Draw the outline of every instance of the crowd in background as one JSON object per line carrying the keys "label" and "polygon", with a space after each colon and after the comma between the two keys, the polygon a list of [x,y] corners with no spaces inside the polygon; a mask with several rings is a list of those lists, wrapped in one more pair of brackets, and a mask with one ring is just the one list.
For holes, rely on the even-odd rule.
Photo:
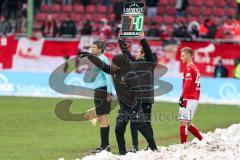
{"label": "crowd in background", "polygon": [[[190,22],[186,20],[192,15],[187,15],[187,11],[189,4],[188,0],[175,0],[176,17],[180,17],[179,20],[173,23],[171,28],[163,22],[160,25],[154,21],[144,28],[146,35],[150,37],[170,38],[189,38],[193,39],[200,38],[207,38],[212,39],[217,38],[234,39],[240,39],[240,21],[235,18],[240,17],[240,0],[236,0],[237,6],[236,17],[226,17],[221,20],[209,17],[210,18],[195,20]],[[59,23],[50,13],[39,29],[42,35],[46,37],[74,37],[77,35],[99,35],[108,38],[113,38],[118,35],[119,30],[121,26],[121,14],[122,16],[124,2],[121,0],[115,0],[112,3],[111,0],[101,0],[101,5],[107,6],[112,5],[115,17],[113,22],[109,22],[107,18],[101,18],[97,24],[88,19],[84,21],[82,26],[79,30],[76,23],[69,16],[63,21]],[[0,33],[4,35],[8,33],[27,33],[27,17],[26,13],[27,7],[27,0],[2,0],[0,3],[1,7],[0,8]],[[162,0],[146,0],[146,17],[153,18],[157,16],[158,8],[157,10],[158,3]],[[34,0],[34,14],[40,13],[39,12],[41,4],[52,5],[58,0]],[[90,0],[60,0],[62,5],[75,4],[79,4],[86,6],[93,4]]]}

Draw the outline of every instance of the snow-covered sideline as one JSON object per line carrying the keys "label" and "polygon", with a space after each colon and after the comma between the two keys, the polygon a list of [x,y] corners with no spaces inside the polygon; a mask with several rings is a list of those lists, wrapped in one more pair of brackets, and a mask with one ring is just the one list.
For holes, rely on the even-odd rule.
{"label": "snow-covered sideline", "polygon": [[129,153],[124,156],[120,156],[104,151],[95,155],[86,156],[81,160],[240,160],[240,124],[234,124],[226,129],[216,129],[213,133],[209,132],[203,135],[204,139],[200,142],[195,138],[190,142],[183,145],[178,144],[174,145],[170,145],[169,147],[158,147],[159,151],[155,152],[151,151],[140,151],[136,153]]}

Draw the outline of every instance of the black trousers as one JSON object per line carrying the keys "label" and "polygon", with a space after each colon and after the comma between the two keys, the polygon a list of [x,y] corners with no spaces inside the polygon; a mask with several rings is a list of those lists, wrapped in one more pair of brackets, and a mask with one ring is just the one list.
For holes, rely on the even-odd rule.
{"label": "black trousers", "polygon": [[[146,120],[146,124],[151,133],[151,136],[154,137],[153,132],[152,126],[151,123],[151,117],[152,103],[142,103],[143,112],[145,113],[147,118]],[[133,146],[137,148],[138,146],[138,132],[137,128],[134,123],[131,123],[130,126],[131,131],[132,141]]]}
{"label": "black trousers", "polygon": [[136,127],[137,131],[141,131],[140,132],[145,138],[148,143],[149,147],[153,150],[157,149],[153,136],[153,135],[151,131],[147,125],[146,120],[147,118],[143,111],[142,104],[140,101],[135,107],[131,108],[127,106],[121,101],[119,101],[120,109],[119,109],[116,121],[116,126],[115,131],[118,145],[119,149],[119,154],[123,155],[126,154],[125,138],[124,136],[128,122],[130,121],[132,125]]}

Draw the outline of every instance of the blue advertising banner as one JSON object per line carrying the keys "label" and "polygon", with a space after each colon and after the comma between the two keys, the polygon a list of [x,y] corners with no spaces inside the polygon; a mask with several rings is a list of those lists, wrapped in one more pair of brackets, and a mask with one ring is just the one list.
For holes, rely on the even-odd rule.
{"label": "blue advertising banner", "polygon": [[[32,73],[0,71],[0,96],[25,96],[48,97],[81,97],[81,95],[75,96],[58,93],[50,88],[49,81],[50,73]],[[240,105],[240,80],[227,78],[201,78],[201,93],[200,102],[205,103],[230,104],[235,104]],[[177,102],[181,94],[182,86],[182,78],[170,78],[164,77],[160,79],[168,82],[173,85],[173,90],[166,94],[161,96],[155,97],[155,101],[162,101]],[[77,86],[80,86],[91,89],[93,86],[93,84],[84,82],[83,78],[84,74],[71,73],[65,80],[65,84]]]}

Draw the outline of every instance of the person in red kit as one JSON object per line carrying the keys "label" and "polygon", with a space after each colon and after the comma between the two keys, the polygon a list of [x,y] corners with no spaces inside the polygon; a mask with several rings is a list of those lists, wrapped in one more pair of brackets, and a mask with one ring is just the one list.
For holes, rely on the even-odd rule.
{"label": "person in red kit", "polygon": [[192,120],[194,116],[195,112],[197,108],[200,94],[200,73],[198,67],[194,64],[192,59],[193,55],[193,51],[190,47],[185,47],[181,49],[181,60],[185,65],[186,63],[186,69],[184,73],[183,85],[183,89],[182,94],[179,101],[180,108],[179,111],[180,131],[181,143],[186,143],[188,134],[189,131],[191,133],[201,141],[203,138],[198,129],[192,124]]}

